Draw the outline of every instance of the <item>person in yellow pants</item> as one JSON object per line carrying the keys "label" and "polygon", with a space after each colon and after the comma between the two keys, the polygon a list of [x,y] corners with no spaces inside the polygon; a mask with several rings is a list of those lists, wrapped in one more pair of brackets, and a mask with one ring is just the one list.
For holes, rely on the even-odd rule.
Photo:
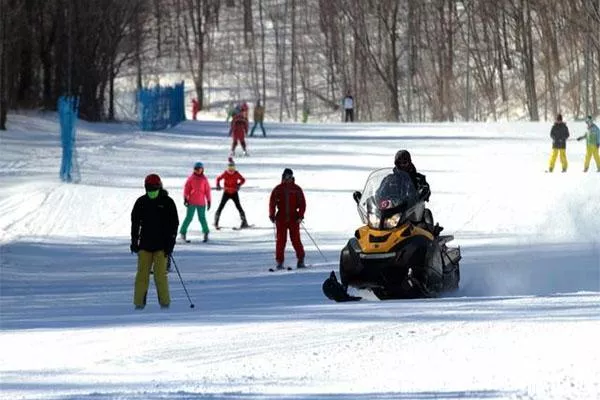
{"label": "person in yellow pants", "polygon": [[548,171],[553,172],[557,156],[560,156],[562,172],[567,172],[568,164],[566,154],[566,142],[569,137],[569,131],[566,125],[563,121],[562,115],[558,114],[551,130],[550,135],[553,141],[551,154]]}
{"label": "person in yellow pants", "polygon": [[600,129],[593,121],[592,116],[586,117],[587,133],[577,138],[578,142],[579,141],[586,138],[586,154],[584,162],[584,172],[588,171],[591,159],[594,158],[598,172],[600,172],[600,156],[599,152],[600,142]]}
{"label": "person in yellow pants", "polygon": [[141,311],[146,305],[151,271],[153,273],[159,302],[161,308],[168,308],[170,304],[170,299],[167,269],[167,261],[174,248],[179,224],[177,209],[173,200],[169,196],[167,191],[162,188],[162,183],[159,176],[155,174],[151,174],[146,177],[144,185],[147,193],[137,199],[131,213],[131,240],[130,251],[138,255],[137,270],[135,280],[133,301],[136,309]]}

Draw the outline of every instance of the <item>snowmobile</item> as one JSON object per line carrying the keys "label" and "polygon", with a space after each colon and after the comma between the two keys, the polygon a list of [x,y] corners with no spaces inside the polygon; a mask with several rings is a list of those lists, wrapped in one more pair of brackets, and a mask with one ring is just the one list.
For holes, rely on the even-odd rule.
{"label": "snowmobile", "polygon": [[324,294],[329,298],[338,302],[361,300],[356,296],[350,296],[347,291],[348,287],[371,290],[379,300],[436,297],[443,293],[458,289],[460,277],[459,264],[461,253],[459,247],[453,248],[446,246],[453,239],[453,235],[439,235],[443,228],[433,222],[431,211],[425,207],[425,200],[420,197],[408,174],[400,170],[380,169],[370,173],[362,192],[354,192],[353,197],[357,204],[358,212],[364,225],[358,228],[341,252],[339,271],[341,284],[333,271],[322,287]]}

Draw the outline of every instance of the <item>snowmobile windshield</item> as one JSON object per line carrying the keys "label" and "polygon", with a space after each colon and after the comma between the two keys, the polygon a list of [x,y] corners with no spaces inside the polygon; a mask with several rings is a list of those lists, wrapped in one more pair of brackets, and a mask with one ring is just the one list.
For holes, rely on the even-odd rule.
{"label": "snowmobile windshield", "polygon": [[361,196],[358,206],[359,213],[363,222],[373,229],[384,230],[393,229],[409,220],[414,221],[419,219],[419,202],[418,194],[408,174],[402,171],[387,169],[381,169],[372,172],[368,178]]}

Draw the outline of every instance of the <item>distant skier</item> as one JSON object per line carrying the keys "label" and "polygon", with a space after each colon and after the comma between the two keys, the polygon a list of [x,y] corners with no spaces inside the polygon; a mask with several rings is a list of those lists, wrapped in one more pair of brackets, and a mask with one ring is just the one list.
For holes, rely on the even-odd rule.
{"label": "distant skier", "polygon": [[132,253],[136,253],[138,258],[133,301],[136,309],[143,309],[146,304],[150,273],[153,271],[158,298],[161,308],[169,308],[170,302],[169,287],[167,273],[167,265],[168,259],[174,248],[179,222],[177,209],[173,200],[163,188],[160,177],[155,174],[149,174],[145,179],[144,184],[146,193],[137,199],[131,213],[131,242],[130,249]]}
{"label": "distant skier", "polygon": [[271,221],[276,224],[276,269],[280,270],[285,268],[283,264],[288,229],[289,235],[297,257],[297,268],[305,268],[304,260],[305,254],[300,235],[300,225],[303,221],[306,207],[305,197],[303,191],[295,182],[292,169],[287,168],[283,171],[281,183],[274,188],[270,196],[269,205],[269,217]]}
{"label": "distant skier", "polygon": [[245,179],[236,169],[235,163],[233,159],[229,158],[227,169],[220,175],[216,178],[216,190],[221,190],[220,182],[224,180],[224,191],[219,205],[215,215],[214,225],[216,229],[219,229],[219,220],[222,211],[227,202],[232,199],[239,213],[241,220],[240,229],[247,228],[249,227],[246,218],[245,213],[240,203],[238,192],[241,186],[245,183]]}
{"label": "distant skier", "polygon": [[208,242],[209,230],[206,220],[206,211],[210,210],[211,202],[211,194],[210,185],[204,173],[203,162],[195,162],[193,173],[188,177],[184,187],[184,204],[187,209],[186,216],[180,228],[180,236],[183,241],[187,241],[187,234],[188,228],[197,210],[198,218],[200,222],[204,236],[203,242]]}
{"label": "distant skier", "polygon": [[257,126],[259,124],[262,131],[263,137],[266,137],[266,134],[263,123],[264,121],[264,115],[265,109],[263,105],[262,106],[260,100],[257,100],[256,107],[255,105],[254,112],[254,124],[251,130],[250,135],[252,137]]}
{"label": "distant skier", "polygon": [[577,138],[577,142],[583,139],[586,139],[586,154],[584,162],[584,172],[588,171],[590,162],[593,156],[597,169],[597,171],[600,172],[600,156],[599,152],[600,142],[600,128],[594,123],[591,115],[586,118],[587,132],[583,135]]}
{"label": "distant skier", "polygon": [[353,122],[354,120],[354,99],[352,95],[350,90],[348,90],[345,97],[343,99],[343,105],[345,113],[345,122],[349,122],[347,121]]}
{"label": "distant skier", "polygon": [[230,157],[235,156],[235,150],[239,141],[243,151],[243,155],[248,155],[247,151],[246,146],[245,138],[248,132],[248,128],[249,126],[247,116],[248,105],[245,103],[243,103],[240,108],[240,112],[235,115],[234,116],[231,122],[231,127],[232,141]]}
{"label": "distant skier", "polygon": [[229,123],[230,119],[236,114],[239,112],[239,108],[232,102],[230,102],[226,110],[227,115],[226,120],[227,123]]}
{"label": "distant skier", "polygon": [[550,136],[552,139],[552,152],[549,163],[549,172],[553,172],[557,156],[560,156],[562,172],[567,172],[568,164],[566,154],[566,142],[569,137],[569,130],[563,120],[562,114],[557,114],[555,122],[551,129]]}
{"label": "distant skier", "polygon": [[193,99],[192,100],[192,110],[193,120],[197,120],[197,115],[200,110],[199,103],[199,101],[195,98]]}

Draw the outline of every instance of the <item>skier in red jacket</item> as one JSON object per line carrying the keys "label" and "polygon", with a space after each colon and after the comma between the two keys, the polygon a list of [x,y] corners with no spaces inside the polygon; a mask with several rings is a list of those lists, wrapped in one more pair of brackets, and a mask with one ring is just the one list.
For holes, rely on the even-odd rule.
{"label": "skier in red jacket", "polygon": [[247,134],[249,128],[248,117],[247,119],[248,105],[245,103],[243,103],[240,108],[240,112],[234,115],[231,122],[232,142],[230,157],[235,156],[235,150],[239,141],[243,151],[243,155],[247,155],[246,145],[245,138]]}
{"label": "skier in red jacket", "polygon": [[292,169],[286,168],[282,175],[282,182],[274,188],[270,196],[269,207],[269,217],[271,221],[276,224],[276,269],[280,270],[284,268],[284,255],[287,238],[287,233],[288,229],[290,233],[290,238],[296,254],[297,260],[297,268],[305,268],[304,259],[305,253],[300,236],[300,225],[304,217],[306,205],[303,191],[295,182]]}
{"label": "skier in red jacket", "polygon": [[221,186],[220,184],[223,179],[224,183],[224,192],[215,215],[214,227],[219,230],[219,221],[221,213],[228,200],[232,199],[240,215],[241,221],[240,229],[247,228],[249,227],[246,218],[245,213],[240,203],[238,191],[239,192],[240,187],[245,183],[245,179],[237,170],[233,160],[230,156],[228,163],[227,169],[220,175],[216,178],[216,189],[221,191]]}

